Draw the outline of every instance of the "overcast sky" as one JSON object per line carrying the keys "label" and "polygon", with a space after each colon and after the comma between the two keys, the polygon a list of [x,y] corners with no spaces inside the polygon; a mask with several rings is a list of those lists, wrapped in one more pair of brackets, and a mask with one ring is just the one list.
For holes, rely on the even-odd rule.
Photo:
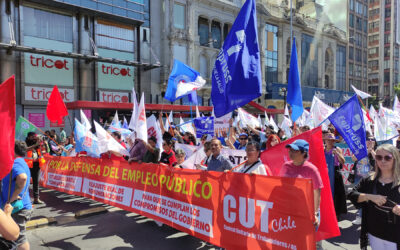
{"label": "overcast sky", "polygon": [[334,25],[345,31],[347,30],[346,25],[347,19],[346,15],[347,11],[347,0],[317,0],[317,2],[323,5],[325,14],[327,14],[330,19]]}

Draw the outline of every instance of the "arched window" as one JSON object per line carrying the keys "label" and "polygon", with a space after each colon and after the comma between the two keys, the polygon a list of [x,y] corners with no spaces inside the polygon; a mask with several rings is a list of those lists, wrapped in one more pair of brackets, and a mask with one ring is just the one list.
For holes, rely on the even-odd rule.
{"label": "arched window", "polygon": [[199,16],[198,23],[198,29],[199,41],[201,46],[209,46],[209,31],[208,20],[204,18],[200,17]]}

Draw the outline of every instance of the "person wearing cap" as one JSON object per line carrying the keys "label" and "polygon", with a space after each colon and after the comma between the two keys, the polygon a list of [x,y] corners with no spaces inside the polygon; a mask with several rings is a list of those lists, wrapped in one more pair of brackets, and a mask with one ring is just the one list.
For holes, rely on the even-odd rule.
{"label": "person wearing cap", "polygon": [[324,151],[325,153],[325,158],[327,163],[330,182],[332,194],[336,215],[338,218],[340,214],[347,214],[346,193],[342,176],[340,172],[343,167],[345,160],[343,153],[341,149],[335,146],[335,143],[338,141],[335,137],[333,133],[328,132],[323,134],[323,140],[325,147]]}
{"label": "person wearing cap", "polygon": [[247,133],[240,133],[239,136],[238,140],[236,141],[235,142],[233,145],[235,148],[236,149],[241,150],[245,150],[248,142],[248,137],[249,137]]}
{"label": "person wearing cap", "polygon": [[313,185],[314,195],[315,218],[314,222],[314,226],[317,228],[320,222],[319,219],[319,210],[321,189],[323,188],[323,183],[319,171],[317,167],[307,160],[308,156],[309,148],[309,143],[304,140],[300,139],[295,141],[291,144],[285,145],[289,150],[289,156],[291,160],[284,163],[281,169],[279,176],[285,177],[300,178],[311,179]]}

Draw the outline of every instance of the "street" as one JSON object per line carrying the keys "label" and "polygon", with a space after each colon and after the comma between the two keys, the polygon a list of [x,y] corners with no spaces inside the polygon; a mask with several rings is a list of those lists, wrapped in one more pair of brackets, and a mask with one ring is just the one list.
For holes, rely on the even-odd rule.
{"label": "street", "polygon": [[[130,249],[217,249],[217,247],[165,225],[160,227],[151,219],[88,199],[48,189],[41,189],[41,199],[46,202],[46,205],[36,205],[32,217],[32,221],[46,217],[55,217],[58,223],[40,228],[33,228],[28,231],[28,238],[31,244],[32,249]],[[347,215],[343,216],[339,224],[342,235],[338,237],[324,241],[322,245],[324,249],[359,249],[358,240],[360,226],[355,226],[350,222],[355,219],[356,210],[349,203],[349,211]],[[108,212],[77,219],[74,216],[76,212],[87,209],[104,207]]]}

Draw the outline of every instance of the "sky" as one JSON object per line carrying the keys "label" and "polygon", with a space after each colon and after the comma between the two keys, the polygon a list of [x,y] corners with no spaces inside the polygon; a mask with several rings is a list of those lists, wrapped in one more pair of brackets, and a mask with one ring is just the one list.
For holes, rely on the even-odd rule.
{"label": "sky", "polygon": [[332,23],[339,28],[345,31],[347,30],[346,25],[347,19],[346,15],[347,9],[347,0],[318,0],[315,2],[317,2],[324,6],[324,10],[325,14],[329,17]]}

